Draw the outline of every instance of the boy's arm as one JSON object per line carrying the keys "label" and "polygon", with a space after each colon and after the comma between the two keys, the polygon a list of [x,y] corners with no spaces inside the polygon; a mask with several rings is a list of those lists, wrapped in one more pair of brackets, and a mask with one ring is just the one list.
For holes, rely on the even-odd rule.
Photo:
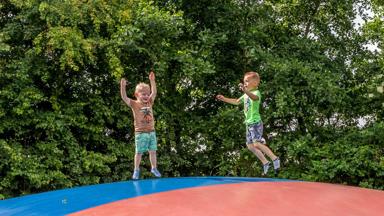
{"label": "boy's arm", "polygon": [[152,101],[152,103],[155,99],[157,95],[157,90],[155,78],[155,74],[152,70],[149,75],[149,77],[151,88],[151,93],[150,97]]}
{"label": "boy's arm", "polygon": [[124,102],[129,106],[131,106],[131,99],[127,97],[126,90],[127,81],[123,78],[122,78],[120,82],[120,90],[121,96]]}
{"label": "boy's arm", "polygon": [[239,86],[242,91],[249,96],[249,99],[250,97],[253,101],[258,100],[259,100],[259,97],[248,90],[246,89],[242,83],[240,83]]}
{"label": "boy's arm", "polygon": [[240,100],[238,99],[231,98],[227,98],[222,95],[217,95],[216,97],[217,99],[227,103],[235,105],[239,105],[240,104]]}

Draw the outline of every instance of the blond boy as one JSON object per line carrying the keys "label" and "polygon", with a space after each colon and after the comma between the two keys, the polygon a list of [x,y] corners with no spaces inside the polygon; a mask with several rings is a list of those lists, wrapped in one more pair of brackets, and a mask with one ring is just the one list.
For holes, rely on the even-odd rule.
{"label": "blond boy", "polygon": [[121,96],[124,102],[131,108],[133,112],[135,133],[135,146],[134,171],[132,178],[133,180],[139,179],[140,175],[140,168],[139,168],[142,156],[144,152],[148,151],[151,165],[151,173],[157,177],[161,177],[161,175],[157,168],[157,158],[156,154],[157,148],[157,142],[155,130],[154,125],[154,119],[152,107],[157,93],[157,91],[155,79],[155,75],[153,71],[151,71],[149,77],[150,83],[150,87],[148,84],[142,83],[137,84],[134,94],[136,98],[136,100],[127,97],[126,90],[127,81],[123,78],[120,83],[120,90]]}
{"label": "blond boy", "polygon": [[224,97],[223,95],[217,95],[216,98],[224,102],[235,105],[244,104],[244,109],[246,129],[246,144],[248,149],[253,152],[262,163],[263,165],[263,175],[266,175],[268,171],[270,166],[270,162],[266,158],[263,153],[265,153],[273,162],[275,172],[277,172],[280,167],[280,161],[278,157],[265,145],[265,139],[262,137],[263,133],[263,125],[260,114],[259,109],[261,102],[261,94],[258,88],[260,82],[260,78],[258,73],[250,71],[252,72],[247,72],[244,76],[243,83],[240,83],[239,86],[244,93],[241,97],[237,99]]}

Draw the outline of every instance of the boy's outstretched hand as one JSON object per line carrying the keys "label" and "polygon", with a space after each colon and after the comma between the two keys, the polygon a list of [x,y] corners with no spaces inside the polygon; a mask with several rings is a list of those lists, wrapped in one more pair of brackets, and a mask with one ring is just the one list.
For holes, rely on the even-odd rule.
{"label": "boy's outstretched hand", "polygon": [[217,95],[216,98],[217,99],[222,101],[224,98],[224,96],[222,95]]}
{"label": "boy's outstretched hand", "polygon": [[155,74],[152,70],[149,75],[149,79],[152,81],[156,80],[155,79]]}

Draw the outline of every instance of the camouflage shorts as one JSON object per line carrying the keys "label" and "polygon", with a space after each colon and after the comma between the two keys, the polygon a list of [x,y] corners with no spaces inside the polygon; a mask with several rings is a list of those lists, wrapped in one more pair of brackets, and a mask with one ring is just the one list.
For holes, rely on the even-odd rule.
{"label": "camouflage shorts", "polygon": [[258,142],[264,144],[266,143],[264,138],[262,137],[263,133],[263,124],[260,120],[260,122],[248,125],[247,124],[246,137],[246,144],[252,144]]}

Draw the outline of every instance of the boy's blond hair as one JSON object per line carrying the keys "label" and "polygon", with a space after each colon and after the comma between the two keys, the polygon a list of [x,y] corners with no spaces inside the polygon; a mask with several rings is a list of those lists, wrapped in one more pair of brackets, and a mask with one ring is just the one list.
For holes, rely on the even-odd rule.
{"label": "boy's blond hair", "polygon": [[253,71],[248,71],[250,72],[246,72],[244,75],[244,77],[247,76],[251,77],[253,80],[254,78],[260,81],[260,77],[258,73]]}
{"label": "boy's blond hair", "polygon": [[148,84],[144,83],[140,83],[136,85],[135,92],[136,93],[144,89],[146,89],[150,90],[150,86]]}
{"label": "boy's blond hair", "polygon": [[253,71],[248,71],[250,72],[246,72],[244,75],[244,77],[248,76],[253,79],[256,79],[258,82],[259,85],[260,81],[260,77],[258,73]]}

